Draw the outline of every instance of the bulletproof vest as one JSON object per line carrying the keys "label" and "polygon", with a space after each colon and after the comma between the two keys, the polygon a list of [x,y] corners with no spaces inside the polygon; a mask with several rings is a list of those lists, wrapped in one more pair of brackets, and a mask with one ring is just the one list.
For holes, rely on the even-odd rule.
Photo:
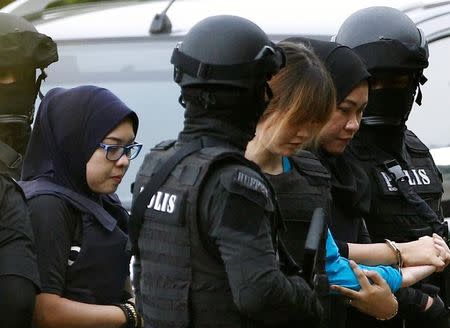
{"label": "bulletproof vest", "polygon": [[0,173],[8,174],[10,176],[14,178],[19,178],[22,161],[22,156],[7,144],[0,141]]}
{"label": "bulletproof vest", "polygon": [[[327,219],[330,220],[331,208],[330,179],[330,174],[315,155],[307,151],[300,151],[290,158],[293,167],[290,171],[279,175],[266,175],[275,190],[281,216],[285,227],[278,232],[281,241],[300,269],[303,269],[304,247],[314,210],[318,208],[323,208]],[[337,304],[342,303],[341,297],[317,291],[321,303],[324,309],[326,322],[333,323],[333,327],[344,327],[345,319],[341,314],[345,314],[345,306],[337,308]],[[325,239],[324,244],[316,256],[322,257],[322,261],[318,261],[319,267],[314,268],[321,273],[325,274]],[[286,272],[286,266],[280,254],[281,268]],[[328,289],[328,286],[320,286],[321,290]],[[289,270],[285,273],[290,274]]]}
{"label": "bulletproof vest", "polygon": [[365,232],[365,224],[363,219],[369,210],[370,206],[370,182],[365,172],[359,165],[354,162],[348,160],[342,156],[334,156],[324,153],[320,153],[321,159],[325,166],[329,171],[331,175],[331,193],[333,201],[332,204],[332,221],[330,227],[335,239],[352,243],[366,243],[371,242]]}
{"label": "bulletproof vest", "polygon": [[[184,158],[175,168],[167,180],[152,197],[145,212],[138,242],[141,269],[140,292],[145,325],[156,327],[214,327],[219,321],[221,327],[250,327],[255,325],[240,313],[234,303],[224,266],[220,258],[202,242],[204,238],[199,230],[198,213],[198,197],[205,178],[213,168],[231,162],[251,166],[240,153],[227,147],[217,146],[204,148]],[[165,161],[176,152],[175,141],[160,143],[147,155],[137,175],[134,187],[134,199]]]}
{"label": "bulletproof vest", "polygon": [[308,231],[313,213],[316,208],[323,208],[329,218],[331,201],[330,186],[330,175],[317,158],[311,153],[306,151],[302,151],[291,157],[290,156],[293,166],[292,170],[279,175],[266,175],[276,192],[279,209],[285,228],[279,232],[279,237],[283,241],[294,260],[301,266],[304,255],[303,252]]}
{"label": "bulletproof vest", "polygon": [[441,234],[439,227],[443,219],[440,210],[440,201],[443,191],[441,174],[435,165],[429,150],[412,132],[407,130],[405,135],[404,162],[399,163],[399,173],[404,175],[409,188],[427,203],[430,210],[439,222],[433,222],[429,219],[414,206],[414,201],[409,200],[402,194],[397,186],[396,178],[388,168],[393,157],[378,147],[365,144],[356,138],[351,144],[349,155],[354,156],[368,174],[372,181],[372,198],[370,212],[366,218],[367,227],[373,242],[383,242],[385,238],[394,240],[398,242],[405,242],[413,240],[425,235],[430,235],[434,232]]}
{"label": "bulletproof vest", "polygon": [[123,302],[123,293],[126,279],[129,273],[130,253],[126,250],[127,236],[125,228],[128,218],[128,214],[119,204],[118,198],[114,195],[109,195],[101,201],[103,206],[73,191],[44,179],[29,181],[21,181],[20,183],[28,200],[40,195],[53,195],[65,200],[80,212],[82,221],[82,240],[78,255],[73,264],[68,264],[66,275],[65,289],[62,296],[71,300],[85,303],[106,305],[116,303]]}

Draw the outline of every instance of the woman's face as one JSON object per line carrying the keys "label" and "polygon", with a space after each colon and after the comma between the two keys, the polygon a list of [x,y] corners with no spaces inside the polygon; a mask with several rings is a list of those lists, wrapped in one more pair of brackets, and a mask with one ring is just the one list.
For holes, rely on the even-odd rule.
{"label": "woman's face", "polygon": [[[86,166],[86,178],[88,186],[94,193],[107,194],[115,192],[123,177],[129,165],[129,158],[124,154],[116,161],[111,161],[106,158],[106,150],[98,147],[89,160]],[[123,121],[105,137],[102,143],[108,145],[128,145],[132,143],[135,137],[131,120],[127,119]]]}
{"label": "woman's face", "polygon": [[256,131],[256,136],[260,141],[261,145],[266,149],[273,154],[284,156],[290,156],[306,142],[310,141],[312,123],[300,124],[293,124],[286,121],[282,125],[277,123],[281,121],[278,116],[283,115],[278,112],[274,112],[259,122]]}
{"label": "woman's face", "polygon": [[336,106],[330,119],[321,131],[319,138],[321,147],[330,154],[337,155],[342,154],[356,132],[358,131],[363,111],[367,104],[368,100],[368,83],[364,81],[354,88],[341,103]]}

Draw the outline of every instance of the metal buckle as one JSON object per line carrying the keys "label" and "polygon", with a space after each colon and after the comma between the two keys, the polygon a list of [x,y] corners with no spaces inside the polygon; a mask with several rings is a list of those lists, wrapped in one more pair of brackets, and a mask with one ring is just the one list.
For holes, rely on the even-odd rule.
{"label": "metal buckle", "polygon": [[386,161],[383,163],[387,171],[394,177],[396,181],[401,181],[407,178],[401,167],[396,160],[388,160],[390,161]]}

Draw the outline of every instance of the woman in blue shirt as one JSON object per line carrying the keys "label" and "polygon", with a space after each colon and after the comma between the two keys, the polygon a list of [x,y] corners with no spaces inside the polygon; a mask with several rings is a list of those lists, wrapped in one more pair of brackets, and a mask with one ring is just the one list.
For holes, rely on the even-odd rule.
{"label": "woman in blue shirt", "polygon": [[[289,224],[295,221],[307,221],[305,213],[312,214],[305,207],[325,207],[329,214],[329,200],[326,195],[327,185],[327,173],[313,168],[318,167],[317,160],[312,154],[294,155],[300,147],[315,143],[319,132],[324,124],[318,118],[322,114],[329,113],[328,108],[335,108],[335,97],[329,102],[329,90],[324,89],[325,81],[318,81],[321,77],[318,73],[322,68],[306,48],[290,43],[280,43],[287,55],[287,66],[270,81],[274,96],[258,125],[255,137],[247,146],[246,156],[260,166],[274,186],[279,200],[281,214],[287,225],[286,240],[288,250],[295,250],[292,254],[295,260],[301,260],[302,244],[307,228],[303,230],[303,237],[297,234],[293,236]],[[329,232],[326,253],[326,270],[330,283],[359,290],[360,285],[347,259],[340,257],[338,248]],[[403,278],[398,269],[390,266],[362,267],[363,269],[377,270],[390,285],[391,290],[395,291],[402,286],[407,286],[434,272],[435,267],[425,266],[402,269]],[[318,185],[309,183],[310,176],[315,176],[324,181],[325,188],[320,189]],[[387,264],[396,262],[393,252],[387,248],[388,254],[384,260]],[[307,180],[302,184],[308,191],[297,190],[302,178]],[[433,262],[425,257],[417,260],[416,264]],[[389,301],[393,306],[397,305],[395,300],[391,295]],[[379,251],[373,253],[375,259],[380,258]],[[382,245],[384,252],[387,246]]]}

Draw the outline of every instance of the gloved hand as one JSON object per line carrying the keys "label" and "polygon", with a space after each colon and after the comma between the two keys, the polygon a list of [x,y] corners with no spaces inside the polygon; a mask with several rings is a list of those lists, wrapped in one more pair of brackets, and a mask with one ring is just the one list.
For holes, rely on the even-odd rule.
{"label": "gloved hand", "polygon": [[432,305],[425,311],[423,313],[424,324],[429,328],[446,328],[450,327],[450,320],[449,311],[446,307],[441,298],[437,294],[433,299]]}

